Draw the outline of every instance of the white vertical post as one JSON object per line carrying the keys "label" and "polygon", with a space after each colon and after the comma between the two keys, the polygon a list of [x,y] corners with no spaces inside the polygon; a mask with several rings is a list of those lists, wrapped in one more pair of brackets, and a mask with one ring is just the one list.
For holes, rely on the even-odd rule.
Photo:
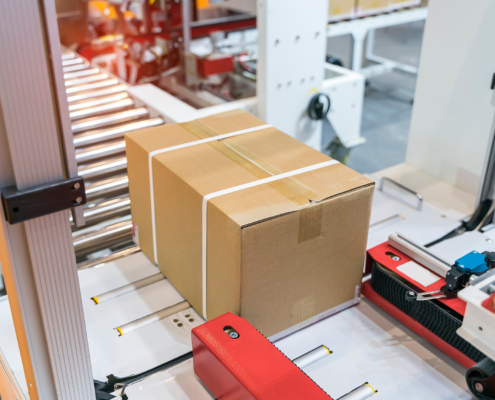
{"label": "white vertical post", "polygon": [[[67,212],[61,212],[11,226],[5,221],[4,212],[0,209],[0,261],[4,274],[18,341],[31,400],[90,400],[95,398],[85,325],[70,227]],[[67,156],[66,149],[62,144],[63,118],[58,114],[60,97],[56,87],[61,77],[51,68],[60,61],[60,52],[49,53],[60,46],[56,35],[47,31],[44,26],[57,22],[45,20],[45,7],[53,9],[53,0],[0,1],[0,101],[2,118],[0,118],[0,188],[14,184],[21,190],[34,186],[63,179],[65,175],[63,161]]]}
{"label": "white vertical post", "polygon": [[328,14],[328,0],[312,0],[310,5],[303,6],[299,0],[258,0],[257,24],[259,35],[259,49],[257,71],[257,87],[258,111],[260,118],[316,149],[321,150],[321,135],[322,125],[321,121],[312,121],[307,114],[307,108],[310,98],[317,92],[321,91],[324,78],[324,66],[326,51],[326,33]]}

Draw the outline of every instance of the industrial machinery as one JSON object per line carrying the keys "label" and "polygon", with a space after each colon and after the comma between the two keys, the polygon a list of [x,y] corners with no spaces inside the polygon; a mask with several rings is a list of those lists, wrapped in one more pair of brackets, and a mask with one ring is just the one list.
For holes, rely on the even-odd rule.
{"label": "industrial machinery", "polygon": [[[256,36],[252,14],[239,12],[232,21],[219,20],[206,23],[186,16],[191,9],[170,1],[136,3],[122,15],[139,35],[113,31],[112,25],[92,20],[95,35],[90,46],[60,50],[54,6],[52,1],[21,0],[0,6],[2,13],[1,36],[10,38],[0,44],[0,98],[3,110],[0,131],[0,188],[15,186],[20,195],[33,190],[43,193],[44,185],[57,182],[67,189],[60,193],[72,201],[71,219],[65,206],[56,212],[12,225],[1,215],[0,254],[9,296],[0,299],[0,392],[3,399],[25,399],[164,398],[212,399],[194,374],[190,331],[207,325],[132,241],[123,135],[131,129],[184,121],[235,108],[245,109],[318,149],[321,144],[321,120],[309,118],[308,106],[318,93],[314,115],[326,115],[346,147],[363,142],[359,134],[364,76],[334,65],[324,64],[327,2],[318,0],[313,7],[301,8],[299,2],[258,2]],[[457,47],[452,65],[441,71],[470,77],[463,84],[430,76],[423,80],[446,55],[426,45],[418,88],[408,164],[372,176],[383,185],[376,191],[368,248],[380,243],[397,230],[423,246],[467,225],[463,219],[474,211],[476,193],[474,171],[457,177],[448,176],[462,159],[448,154],[446,167],[432,156],[423,164],[425,134],[463,149],[460,139],[474,126],[479,133],[467,158],[468,168],[480,167],[480,151],[490,142],[492,115],[489,86],[484,84],[494,56],[481,41],[479,47],[453,36]],[[333,348],[335,358],[325,356],[302,368],[326,392],[339,396],[370,394],[370,388],[362,383],[378,373],[380,393],[400,396],[410,371],[424,372],[423,381],[408,389],[418,397],[447,392],[454,399],[466,394],[427,364],[409,363],[410,352],[386,346],[393,339],[371,323],[347,310],[276,343],[298,365],[297,358],[325,342]],[[459,291],[457,300],[468,303],[460,332],[477,356],[489,356],[493,333],[489,325],[480,324],[491,304],[482,281]],[[456,98],[455,116],[468,122],[437,132],[426,129],[419,122],[439,126],[429,120],[442,99],[430,98],[431,81],[442,85],[445,101]],[[427,29],[425,43],[447,43],[437,37],[442,31],[460,35],[458,13],[444,19],[445,0],[432,1],[431,24],[452,23],[444,29]],[[454,239],[454,251],[438,252],[451,266],[470,251],[491,251],[489,230],[478,237],[480,246],[459,244],[472,236],[468,233]],[[488,0],[477,0],[479,7],[464,15],[470,32],[493,29],[490,18],[495,10]],[[491,377],[491,363],[485,361],[468,374],[479,396]],[[87,203],[70,197],[75,184],[65,187],[64,182],[84,176]],[[170,5],[175,32],[167,32],[162,5]],[[463,95],[450,96],[447,88],[467,90]],[[468,48],[475,62],[461,64]],[[385,375],[386,364],[375,361],[396,357]],[[489,43],[491,34],[475,36]],[[427,146],[429,153],[439,152],[437,147]],[[437,122],[450,120],[439,114]],[[20,51],[28,42],[30,51]],[[222,330],[226,340],[235,340]],[[428,301],[407,304],[436,304]],[[442,241],[439,248],[453,242]],[[460,13],[458,5],[450,11]]]}

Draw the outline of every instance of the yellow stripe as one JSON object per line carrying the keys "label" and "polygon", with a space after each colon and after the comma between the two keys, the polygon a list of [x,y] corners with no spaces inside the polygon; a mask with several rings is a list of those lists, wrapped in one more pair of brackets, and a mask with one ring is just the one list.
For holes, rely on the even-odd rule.
{"label": "yellow stripe", "polygon": [[332,354],[332,350],[331,352],[326,346],[322,345],[323,349],[324,347],[330,355]]}
{"label": "yellow stripe", "polygon": [[94,304],[99,304],[99,301],[97,297],[96,296],[91,299],[96,303]]}
{"label": "yellow stripe", "polygon": [[120,327],[118,327],[116,328],[120,335],[121,336],[123,336],[123,333]]}
{"label": "yellow stripe", "polygon": [[368,383],[365,384],[368,385],[372,390],[374,394],[376,394],[376,390]]}

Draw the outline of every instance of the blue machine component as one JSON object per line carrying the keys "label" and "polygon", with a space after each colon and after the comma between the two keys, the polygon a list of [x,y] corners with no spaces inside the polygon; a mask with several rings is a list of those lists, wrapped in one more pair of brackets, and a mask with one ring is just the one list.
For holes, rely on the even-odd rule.
{"label": "blue machine component", "polygon": [[485,260],[485,255],[477,252],[473,251],[455,261],[455,265],[459,270],[465,272],[473,274],[479,275],[489,270],[489,268]]}

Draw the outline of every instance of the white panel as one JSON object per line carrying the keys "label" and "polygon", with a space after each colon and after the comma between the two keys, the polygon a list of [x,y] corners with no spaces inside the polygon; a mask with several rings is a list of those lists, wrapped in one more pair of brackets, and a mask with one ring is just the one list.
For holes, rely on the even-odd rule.
{"label": "white panel", "polygon": [[490,103],[492,93],[490,86],[495,68],[495,52],[491,51],[495,34],[495,2],[491,0],[454,1],[448,0],[431,0],[429,4],[429,13],[424,36],[407,156],[407,163],[437,178],[472,194],[477,194],[488,144],[492,134],[491,127],[494,114],[494,110]]}
{"label": "white panel", "polygon": [[[470,400],[462,368],[420,337],[401,325],[397,326],[396,321],[364,300],[357,306],[333,316],[277,342],[276,346],[291,359],[295,358],[323,344],[333,351],[332,355],[328,356],[304,369],[305,373],[335,400],[368,381],[379,393],[371,399],[382,400]],[[189,361],[175,367],[157,374],[126,389],[126,393],[130,399],[149,400],[211,400],[212,396],[203,388],[194,374],[192,362]]]}
{"label": "white panel", "polygon": [[321,121],[311,121],[307,115],[307,107],[310,99],[316,91],[321,91],[324,74],[322,66],[325,58],[326,46],[326,31],[328,11],[328,0],[312,0],[310,6],[303,6],[299,0],[259,0],[257,17],[259,52],[257,68],[257,84],[258,110],[261,119],[292,136],[319,150],[321,146]]}

